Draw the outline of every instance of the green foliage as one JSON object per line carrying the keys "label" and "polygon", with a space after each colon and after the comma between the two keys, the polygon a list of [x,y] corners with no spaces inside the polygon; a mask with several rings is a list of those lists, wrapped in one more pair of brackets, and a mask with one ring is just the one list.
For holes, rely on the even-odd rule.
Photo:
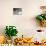
{"label": "green foliage", "polygon": [[45,18],[46,20],[46,14],[43,14],[36,16],[36,19],[40,21],[44,20]]}
{"label": "green foliage", "polygon": [[36,19],[39,19],[37,20],[42,21],[43,19],[43,17],[41,16],[37,16]]}
{"label": "green foliage", "polygon": [[16,36],[18,32],[15,26],[6,26],[6,30],[5,28],[6,32],[5,31],[6,37],[7,35],[10,39],[12,36]]}
{"label": "green foliage", "polygon": [[46,16],[45,14],[45,18],[46,20]]}

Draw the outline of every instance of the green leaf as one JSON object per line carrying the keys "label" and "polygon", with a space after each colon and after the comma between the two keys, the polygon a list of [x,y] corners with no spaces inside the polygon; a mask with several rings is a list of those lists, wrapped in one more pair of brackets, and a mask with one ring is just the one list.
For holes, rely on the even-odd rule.
{"label": "green leaf", "polygon": [[44,18],[40,15],[39,15],[35,18],[40,21],[44,20]]}
{"label": "green leaf", "polygon": [[46,15],[44,16],[45,18],[46,20]]}

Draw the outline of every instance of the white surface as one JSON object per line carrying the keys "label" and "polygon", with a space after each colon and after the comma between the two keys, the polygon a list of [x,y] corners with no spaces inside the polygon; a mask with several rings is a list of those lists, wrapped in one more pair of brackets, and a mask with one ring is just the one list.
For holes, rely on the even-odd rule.
{"label": "white surface", "polygon": [[[0,0],[0,32],[1,34],[4,33],[4,29],[6,25],[15,25],[17,27],[18,31],[19,31],[18,36],[21,36],[23,33],[24,36],[28,36],[28,37],[32,35],[32,34],[36,34],[36,30],[39,29],[41,29],[41,27],[39,27],[39,26],[35,19],[36,15],[41,13],[40,8],[39,7],[43,5],[46,5],[46,0]],[[20,14],[20,16],[16,15],[18,16],[13,15],[13,8],[19,8],[19,7],[23,9],[22,17]],[[42,29],[46,31],[46,28],[42,28]],[[40,36],[41,32],[38,36],[42,37],[41,36],[41,34]]]}

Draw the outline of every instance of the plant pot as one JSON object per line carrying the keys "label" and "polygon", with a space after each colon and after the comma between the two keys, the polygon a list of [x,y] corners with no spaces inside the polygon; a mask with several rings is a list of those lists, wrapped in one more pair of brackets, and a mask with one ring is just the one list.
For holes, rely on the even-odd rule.
{"label": "plant pot", "polygon": [[46,27],[46,20],[42,20],[44,21],[41,21],[41,25],[42,27]]}

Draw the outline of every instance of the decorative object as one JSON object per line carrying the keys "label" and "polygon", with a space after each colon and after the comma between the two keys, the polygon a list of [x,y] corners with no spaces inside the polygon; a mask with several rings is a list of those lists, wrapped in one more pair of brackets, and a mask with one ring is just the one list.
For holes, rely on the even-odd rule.
{"label": "decorative object", "polygon": [[37,16],[36,17],[37,20],[39,20],[40,24],[42,27],[46,27],[46,6],[42,6],[39,8],[41,8],[43,13]]}
{"label": "decorative object", "polygon": [[37,32],[42,32],[42,30],[37,30]]}
{"label": "decorative object", "polygon": [[10,44],[12,37],[13,36],[17,36],[18,31],[17,30],[15,26],[6,26],[5,32],[6,31],[5,33],[8,38],[7,42],[8,41]]}
{"label": "decorative object", "polygon": [[13,15],[22,15],[22,8],[13,8]]}
{"label": "decorative object", "polygon": [[35,18],[38,20],[39,20],[39,21],[41,25],[41,26],[46,27],[46,14],[43,14],[39,15]]}

